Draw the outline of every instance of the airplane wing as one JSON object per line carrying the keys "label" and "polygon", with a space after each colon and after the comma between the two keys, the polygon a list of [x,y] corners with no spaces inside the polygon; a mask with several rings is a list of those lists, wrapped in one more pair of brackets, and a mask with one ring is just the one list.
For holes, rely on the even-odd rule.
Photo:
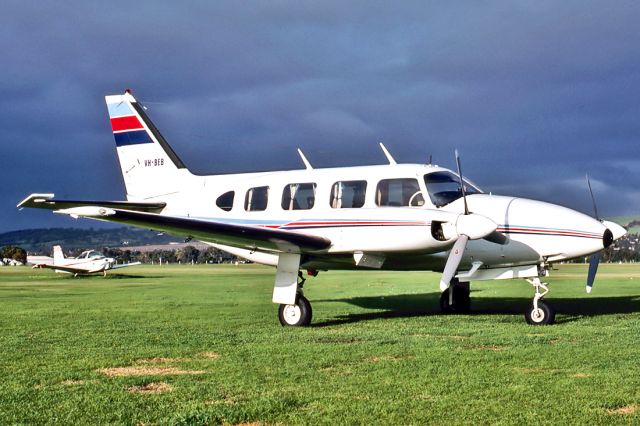
{"label": "airplane wing", "polygon": [[134,262],[130,263],[117,265],[114,265],[109,268],[109,270],[118,269],[131,266],[139,265],[142,263],[140,262]]}
{"label": "airplane wing", "polygon": [[[326,249],[331,245],[331,241],[322,237],[305,234],[295,231],[288,231],[255,226],[235,224],[174,216],[162,215],[151,212],[151,203],[108,202],[76,201],[57,200],[53,199],[53,194],[32,194],[19,204],[18,208],[27,207],[42,208],[52,210],[56,213],[67,214],[73,217],[81,217],[142,227],[178,236],[257,251],[298,253]],[[140,207],[147,210],[135,209],[131,207]],[[155,203],[156,207],[162,203]]]}
{"label": "airplane wing", "polygon": [[66,266],[43,264],[37,264],[31,268],[44,268],[62,271],[74,274],[89,274],[93,273],[102,272],[103,269],[93,270],[89,270],[78,268]]}

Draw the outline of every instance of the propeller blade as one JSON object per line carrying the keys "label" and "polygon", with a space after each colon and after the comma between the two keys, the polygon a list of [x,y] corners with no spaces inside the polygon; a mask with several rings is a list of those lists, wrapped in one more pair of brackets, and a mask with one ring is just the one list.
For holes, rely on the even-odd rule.
{"label": "propeller blade", "polygon": [[466,194],[465,190],[463,177],[461,169],[461,164],[459,154],[457,149],[455,149],[455,155],[458,172],[459,177],[460,181],[460,186],[463,199],[464,203],[465,212],[465,216],[469,214],[469,211],[467,203]]}
{"label": "propeller blade", "polygon": [[455,274],[462,259],[469,237],[465,235],[460,235],[458,239],[455,243],[449,255],[440,282],[440,287],[441,291],[445,291],[449,286],[451,281]]}
{"label": "propeller blade", "polygon": [[590,181],[590,178],[588,174],[586,174],[586,178],[589,190],[591,197],[595,215],[596,220],[600,220],[594,195],[592,189]]}
{"label": "propeller blade", "polygon": [[586,293],[590,293],[591,291],[602,254],[602,250],[590,256],[589,263],[589,267],[586,288]]}

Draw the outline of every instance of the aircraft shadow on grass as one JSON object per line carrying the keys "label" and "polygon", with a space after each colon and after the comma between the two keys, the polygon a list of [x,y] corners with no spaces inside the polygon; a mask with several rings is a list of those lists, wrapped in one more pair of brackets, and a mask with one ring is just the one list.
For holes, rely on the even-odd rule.
{"label": "aircraft shadow on grass", "polygon": [[[317,302],[338,302],[347,303],[361,308],[375,310],[371,312],[346,314],[327,321],[316,323],[311,325],[319,327],[386,318],[406,318],[422,316],[443,315],[451,315],[442,313],[439,306],[440,293],[435,293],[397,295],[374,297],[359,297],[340,299],[325,299]],[[596,297],[590,296],[586,298],[549,298],[545,300],[554,307],[559,315],[556,321],[558,323],[571,322],[583,317],[619,314],[640,312],[640,296]],[[531,304],[531,299],[527,297],[500,297],[472,298],[471,312],[465,315],[514,315],[521,316],[526,308]]]}
{"label": "aircraft shadow on grass", "polygon": [[105,277],[98,275],[83,275],[83,274],[76,276],[70,275],[63,278],[69,279],[73,279],[77,280],[79,279],[92,280],[114,280],[123,279],[156,279],[163,278],[160,276],[143,275],[139,275],[116,273],[118,274],[109,274]]}

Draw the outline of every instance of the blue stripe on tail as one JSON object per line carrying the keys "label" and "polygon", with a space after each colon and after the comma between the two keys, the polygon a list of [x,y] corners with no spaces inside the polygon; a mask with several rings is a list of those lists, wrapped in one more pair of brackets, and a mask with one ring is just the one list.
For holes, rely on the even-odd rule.
{"label": "blue stripe on tail", "polygon": [[116,141],[116,146],[122,146],[139,144],[152,143],[153,141],[145,130],[141,130],[137,131],[133,131],[117,133],[114,133],[115,143]]}

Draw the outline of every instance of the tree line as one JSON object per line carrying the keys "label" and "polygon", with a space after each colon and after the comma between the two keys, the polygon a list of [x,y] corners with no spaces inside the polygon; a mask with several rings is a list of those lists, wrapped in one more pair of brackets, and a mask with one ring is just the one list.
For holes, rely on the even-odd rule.
{"label": "tree line", "polygon": [[171,263],[197,263],[201,264],[210,263],[230,263],[238,261],[237,257],[213,247],[209,247],[201,251],[192,245],[171,250],[167,249],[148,251],[140,251],[124,249],[110,248],[104,248],[103,252],[105,256],[114,258],[119,263],[141,262],[150,264]]}

